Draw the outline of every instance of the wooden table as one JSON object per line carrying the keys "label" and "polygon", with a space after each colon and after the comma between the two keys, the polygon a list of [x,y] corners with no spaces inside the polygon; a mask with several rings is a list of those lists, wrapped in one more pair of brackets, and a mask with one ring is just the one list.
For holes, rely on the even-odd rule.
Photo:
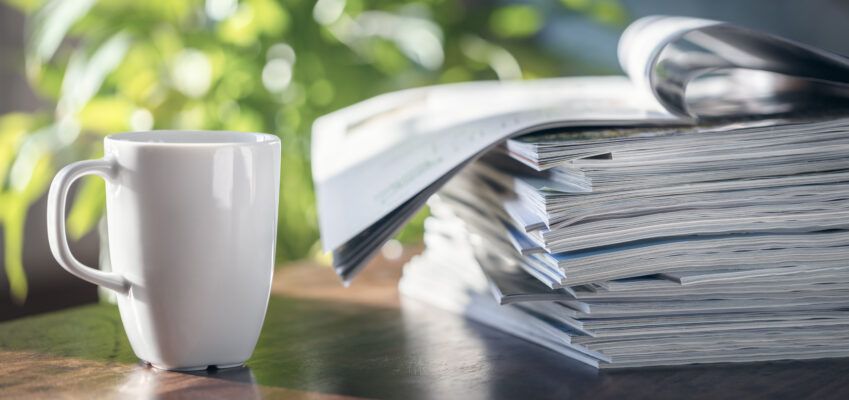
{"label": "wooden table", "polygon": [[817,398],[849,399],[849,360],[834,360],[599,372],[541,348],[438,309],[398,297],[396,287],[400,261],[377,260],[349,289],[343,289],[329,268],[303,264],[284,267],[276,274],[271,302],[258,347],[245,368],[197,373],[163,372],[140,365],[129,347],[115,306],[105,304],[91,305],[0,324],[0,398],[242,398],[316,398],[325,399],[359,397],[412,399],[421,398],[454,399],[493,398],[575,398],[598,399],[639,398],[723,398],[734,399]]}

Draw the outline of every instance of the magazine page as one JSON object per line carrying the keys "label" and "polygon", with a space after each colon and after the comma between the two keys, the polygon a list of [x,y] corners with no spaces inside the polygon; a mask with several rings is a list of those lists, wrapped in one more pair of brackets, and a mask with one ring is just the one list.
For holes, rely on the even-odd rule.
{"label": "magazine page", "polygon": [[[362,253],[369,253],[382,243],[372,244],[373,237],[356,236],[364,232],[370,235],[378,231],[388,238],[395,230],[372,226],[430,187],[434,191],[439,188],[431,186],[460,165],[511,136],[548,127],[579,126],[643,125],[681,123],[681,119],[661,110],[657,105],[636,92],[630,81],[623,77],[591,77],[554,79],[523,82],[487,82],[450,85],[412,90],[378,97],[321,118],[314,126],[312,155],[322,241],[325,251],[337,250],[356,237],[356,243],[333,257],[340,273],[346,276],[357,266],[351,265],[351,258],[362,259]],[[424,203],[424,198],[409,212],[385,219],[380,223],[399,226]]]}
{"label": "magazine page", "polygon": [[827,106],[845,105],[849,92],[849,58],[801,43],[727,23],[686,17],[653,16],[643,18],[631,24],[620,38],[618,53],[620,64],[640,93],[649,94],[667,110],[675,115],[704,116],[757,115],[781,113]]}

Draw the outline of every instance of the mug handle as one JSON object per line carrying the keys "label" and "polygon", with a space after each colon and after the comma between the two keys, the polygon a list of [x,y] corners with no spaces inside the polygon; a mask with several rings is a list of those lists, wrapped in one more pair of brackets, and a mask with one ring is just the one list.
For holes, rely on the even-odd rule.
{"label": "mug handle", "polygon": [[71,184],[79,178],[88,175],[96,175],[106,180],[111,180],[114,176],[115,165],[113,161],[106,159],[81,161],[70,164],[61,169],[54,178],[49,189],[47,204],[47,230],[49,243],[52,253],[61,266],[70,273],[82,279],[122,294],[129,293],[129,284],[123,276],[114,272],[106,272],[86,266],[76,259],[70,251],[66,235],[65,211],[68,192]]}

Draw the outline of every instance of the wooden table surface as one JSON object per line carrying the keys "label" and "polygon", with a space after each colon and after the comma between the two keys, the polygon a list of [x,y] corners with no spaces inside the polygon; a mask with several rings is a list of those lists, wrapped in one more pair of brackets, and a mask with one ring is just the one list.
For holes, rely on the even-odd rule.
{"label": "wooden table surface", "polygon": [[195,373],[163,372],[140,365],[130,349],[115,306],[104,304],[85,306],[0,324],[0,398],[239,398],[309,398],[328,399],[356,397],[410,399],[539,398],[634,399],[694,398],[763,399],[790,398],[849,399],[849,360],[835,360],[600,372],[541,348],[438,309],[398,297],[396,289],[400,262],[377,261],[347,289],[342,288],[330,268],[301,264],[278,269],[264,328],[255,352],[245,368]]}

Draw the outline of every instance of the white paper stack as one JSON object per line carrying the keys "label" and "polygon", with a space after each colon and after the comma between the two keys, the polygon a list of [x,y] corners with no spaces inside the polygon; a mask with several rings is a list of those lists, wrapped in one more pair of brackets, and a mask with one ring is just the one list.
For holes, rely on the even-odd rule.
{"label": "white paper stack", "polygon": [[[431,200],[432,217],[426,223],[426,252],[407,266],[401,286],[405,294],[448,308],[598,367],[619,367],[849,356],[849,166],[849,119],[828,119],[739,123],[703,129],[628,130],[548,133],[514,140],[466,169]],[[597,139],[579,139],[595,133],[601,133]],[[813,169],[799,155],[807,155]]]}

